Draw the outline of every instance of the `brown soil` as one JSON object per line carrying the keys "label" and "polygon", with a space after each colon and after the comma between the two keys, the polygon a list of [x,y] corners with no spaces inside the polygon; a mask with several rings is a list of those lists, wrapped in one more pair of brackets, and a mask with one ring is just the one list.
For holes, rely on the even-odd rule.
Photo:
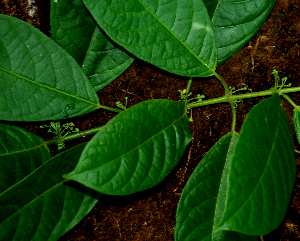
{"label": "brown soil", "polygon": [[[73,229],[59,239],[60,241],[71,240],[152,240],[169,241],[173,240],[176,208],[183,188],[194,169],[200,161],[213,145],[217,141],[231,129],[231,111],[228,104],[218,104],[218,105],[202,107],[193,110],[193,121],[190,126],[194,137],[177,167],[167,176],[163,182],[151,189],[128,196],[103,196],[91,212]],[[298,40],[300,36],[300,0],[278,0],[272,12],[262,27],[251,41],[254,48],[251,52],[246,46],[217,68],[217,72],[226,80],[229,85],[239,88],[247,85],[251,91],[257,91],[269,89],[273,86],[274,82],[271,72],[274,68],[280,71],[280,75],[288,77],[293,86],[300,86],[299,60],[300,54],[300,44]],[[174,100],[179,100],[178,90],[186,87],[187,79],[169,74],[141,61],[137,61],[109,86],[98,92],[101,103],[108,106],[114,106],[115,101],[124,101],[125,96],[129,97],[128,108],[144,100],[164,98]],[[298,169],[297,178],[289,207],[286,214],[285,218],[276,230],[265,236],[264,240],[277,241],[300,240],[300,155],[296,152]],[[1,13],[8,14],[29,22],[49,35],[49,2],[40,0],[35,3],[37,10],[33,17],[28,16],[28,7],[25,0],[14,1],[2,0]],[[207,99],[224,95],[222,87],[215,78],[201,78],[193,81],[191,90],[193,94],[204,93]],[[72,120],[80,130],[83,130],[105,124],[115,114],[102,110],[98,110]],[[240,102],[237,109],[237,130],[239,131],[245,117],[252,107],[263,99],[261,97]],[[50,134],[31,123],[25,123],[24,127],[46,139],[52,138]],[[293,109],[284,99],[282,103],[292,125]],[[67,148],[91,139],[87,138],[66,143]],[[290,94],[291,98],[299,105],[299,94]],[[296,145],[295,149],[300,150],[298,142],[294,136]],[[57,153],[56,147],[51,149],[53,155]]]}

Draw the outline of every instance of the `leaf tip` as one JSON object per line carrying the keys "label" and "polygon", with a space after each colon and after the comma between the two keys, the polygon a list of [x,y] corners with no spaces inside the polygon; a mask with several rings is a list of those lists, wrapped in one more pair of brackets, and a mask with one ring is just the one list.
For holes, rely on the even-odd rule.
{"label": "leaf tip", "polygon": [[66,174],[65,175],[64,173],[63,178],[67,180],[71,180],[72,178],[71,179],[72,174],[70,173]]}

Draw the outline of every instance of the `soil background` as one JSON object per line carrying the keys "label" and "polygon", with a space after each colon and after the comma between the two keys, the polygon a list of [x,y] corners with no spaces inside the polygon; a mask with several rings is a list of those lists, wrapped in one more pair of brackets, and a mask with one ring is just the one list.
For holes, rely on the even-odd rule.
{"label": "soil background", "polygon": [[[149,240],[172,241],[174,233],[176,208],[182,191],[189,177],[204,156],[217,141],[231,129],[231,112],[229,104],[220,104],[193,109],[193,120],[190,124],[194,138],[176,168],[156,187],[128,196],[103,196],[91,212],[76,226],[62,237],[58,241],[85,240]],[[300,54],[300,0],[278,0],[273,10],[261,28],[251,41],[253,49],[249,50],[246,45],[238,52],[217,68],[218,74],[222,76],[229,85],[238,89],[246,85],[249,91],[258,91],[270,89],[274,84],[274,79],[271,73],[273,69],[278,69],[281,77],[288,76],[288,82],[295,86],[300,86],[299,58]],[[116,101],[124,101],[124,97],[129,97],[128,107],[149,99],[164,99],[179,100],[178,90],[186,88],[187,78],[172,75],[140,60],[136,60],[122,75],[104,89],[98,92],[101,104],[114,107]],[[300,240],[300,153],[300,147],[294,133],[295,147],[295,152],[297,160],[297,177],[290,204],[284,219],[277,229],[264,237],[264,241],[285,241]],[[2,0],[0,12],[29,22],[49,36],[50,36],[50,1]],[[222,96],[224,92],[222,86],[214,77],[194,79],[191,89],[193,95],[202,94],[208,99]],[[80,130],[84,130],[103,125],[116,114],[103,110],[96,111],[72,120]],[[245,118],[253,106],[265,98],[246,99],[239,103],[237,109],[237,131],[239,131]],[[52,138],[51,134],[40,128],[41,123],[12,123],[23,127],[42,137],[46,140]],[[282,104],[287,113],[294,134],[292,120],[293,108],[283,99]],[[88,140],[92,137],[88,137],[66,143],[66,149]],[[299,94],[289,94],[291,98],[300,106]],[[58,153],[57,147],[50,147],[53,156]]]}

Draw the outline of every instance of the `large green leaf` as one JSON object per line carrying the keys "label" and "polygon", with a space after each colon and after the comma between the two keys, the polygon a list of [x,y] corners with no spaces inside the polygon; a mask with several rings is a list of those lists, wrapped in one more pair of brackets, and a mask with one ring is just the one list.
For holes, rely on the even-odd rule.
{"label": "large green leaf", "polygon": [[293,120],[294,125],[297,138],[299,143],[300,143],[300,107],[297,107],[294,109]]}
{"label": "large green leaf", "polygon": [[36,241],[47,240],[51,240],[55,241],[61,236],[77,224],[92,208],[98,201],[100,194],[90,190],[74,182],[66,182],[62,177],[63,174],[70,171],[74,168],[83,149],[86,144],[81,144],[51,159],[22,180],[4,192],[0,196],[0,241],[9,241],[32,240]]}
{"label": "large green leaf", "polygon": [[276,93],[270,98],[263,101],[254,107],[248,115],[244,123],[233,155],[228,174],[228,191],[226,195],[225,208],[224,216],[214,231],[227,230],[231,230],[250,235],[265,235],[277,227],[283,219],[290,200],[296,175],[296,163],[294,151],[294,143],[287,117],[280,103],[280,96]]}
{"label": "large green leaf", "polygon": [[62,1],[51,1],[51,38],[55,41],[67,51],[78,63],[81,67],[83,72],[87,75],[96,92],[100,90],[115,79],[129,67],[133,61],[133,58],[129,57],[126,53],[112,44],[110,40],[101,32],[99,28],[92,19],[90,15],[84,6],[81,0],[66,0]]}
{"label": "large green leaf", "polygon": [[219,140],[206,155],[194,171],[187,183],[182,193],[178,206],[176,216],[175,240],[181,241],[186,240],[211,241],[215,240],[222,241],[256,241],[258,236],[248,236],[229,231],[223,231],[215,233],[212,232],[213,228],[220,220],[224,211],[224,205],[225,195],[227,188],[227,178],[228,170],[237,140],[238,140],[238,135],[229,133]]}
{"label": "large green leaf", "polygon": [[160,68],[179,75],[190,76],[209,76],[213,74],[216,66],[217,56],[217,52],[214,37],[213,28],[206,8],[202,0],[170,0],[164,1],[142,0],[129,0],[125,1],[115,0],[83,0],[83,2],[99,25],[113,41],[122,46],[139,58],[155,65]]}
{"label": "large green leaf", "polygon": [[1,59],[0,66],[0,119],[8,120],[27,121],[34,121],[54,119],[61,119],[67,117],[73,117],[87,113],[99,107],[99,100],[88,80],[74,59],[65,51],[49,38],[29,24],[18,19],[3,15],[0,15],[0,55]]}
{"label": "large green leaf", "polygon": [[170,172],[180,159],[186,147],[192,138],[188,119],[185,113],[185,107],[184,103],[167,100],[149,100],[132,107],[121,113],[115,117],[97,133],[87,145],[80,158],[80,160],[74,171],[64,176],[65,178],[74,180],[79,182],[102,193],[116,195],[125,195],[140,191],[152,187],[160,182]]}
{"label": "large green leaf", "polygon": [[6,125],[0,123],[0,193],[7,189],[28,175],[50,158],[50,152],[48,148],[45,144],[43,139],[19,127]]}
{"label": "large green leaf", "polygon": [[271,11],[276,1],[277,0],[253,0],[249,1],[241,0],[228,0],[224,1],[218,0],[203,0],[208,10],[210,18],[211,18],[215,35],[215,39],[218,51],[218,64],[220,64],[239,50],[249,41],[262,25]]}

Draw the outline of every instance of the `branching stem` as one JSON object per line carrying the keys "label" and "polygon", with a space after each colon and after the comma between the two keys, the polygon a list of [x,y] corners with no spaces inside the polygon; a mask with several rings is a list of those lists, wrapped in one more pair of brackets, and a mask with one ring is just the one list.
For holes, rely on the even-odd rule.
{"label": "branching stem", "polygon": [[[85,137],[85,136],[94,134],[98,132],[102,129],[102,126],[98,127],[90,129],[76,133],[65,136],[62,141],[67,141],[78,138]],[[49,145],[58,144],[60,140],[59,139],[55,137],[55,138],[49,140],[44,143],[47,145]]]}
{"label": "branching stem", "polygon": [[[191,109],[197,107],[226,102],[230,104],[232,109],[232,124],[231,131],[234,132],[236,124],[236,102],[246,98],[261,97],[265,96],[272,95],[277,92],[281,95],[287,100],[296,108],[298,108],[298,106],[284,93],[300,92],[300,87],[295,87],[283,88],[279,89],[273,88],[272,89],[258,92],[254,92],[243,94],[236,95],[232,95],[227,84],[222,77],[215,73],[215,75],[224,87],[225,91],[225,95],[221,97],[212,99],[206,100],[199,102],[186,103],[186,108]],[[58,138],[54,138],[45,142],[46,145],[56,144],[62,141],[66,141],[78,138],[97,133],[103,126],[98,127],[87,130],[81,132],[68,135],[63,138],[63,140],[59,140]],[[108,110],[119,113],[123,111],[123,110],[115,108],[99,105],[100,108]],[[192,78],[190,78],[187,85],[186,89],[186,93],[188,94],[192,83]]]}
{"label": "branching stem", "polygon": [[201,102],[197,102],[199,103],[194,102],[187,104],[187,108],[189,109],[197,107],[226,102],[231,103],[235,101],[245,99],[247,98],[260,97],[271,95],[272,95],[276,92],[278,92],[280,94],[296,92],[298,92],[300,91],[300,87],[293,87],[289,88],[284,88],[280,90],[272,89],[259,92],[254,92],[243,94],[227,96],[225,95],[222,97],[212,99],[208,100],[204,100]]}

